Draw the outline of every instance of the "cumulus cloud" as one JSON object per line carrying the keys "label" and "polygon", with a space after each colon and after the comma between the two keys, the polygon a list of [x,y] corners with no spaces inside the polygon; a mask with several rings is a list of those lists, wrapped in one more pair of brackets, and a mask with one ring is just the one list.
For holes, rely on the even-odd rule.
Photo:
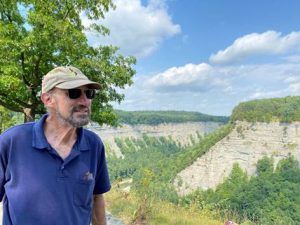
{"label": "cumulus cloud", "polygon": [[155,89],[162,92],[204,92],[208,91],[212,88],[221,88],[225,89],[228,88],[228,84],[226,80],[218,78],[215,74],[215,70],[210,65],[205,63],[199,64],[188,64],[181,67],[174,67],[167,69],[167,70],[152,77],[146,82],[146,85]]}
{"label": "cumulus cloud", "polygon": [[274,31],[267,31],[263,33],[254,33],[246,35],[235,40],[233,44],[224,50],[219,50],[216,54],[212,54],[209,59],[211,63],[219,64],[223,64],[237,62],[252,55],[276,55],[283,54],[291,52],[300,52],[300,32],[293,32],[283,37],[282,33]]}
{"label": "cumulus cloud", "polygon": [[285,80],[284,78],[284,83],[292,84],[295,83],[300,83],[300,73],[299,76],[288,76]]}
{"label": "cumulus cloud", "polygon": [[296,83],[294,83],[289,85],[289,90],[290,90],[292,94],[297,95],[299,95],[300,93],[300,82]]}
{"label": "cumulus cloud", "polygon": [[[164,0],[151,0],[146,6],[142,5],[141,0],[115,0],[116,9],[110,11],[105,15],[105,19],[99,23],[110,29],[110,35],[105,37],[96,34],[92,32],[87,32],[88,39],[91,45],[95,46],[111,44],[120,47],[121,52],[128,55],[133,55],[137,57],[144,57],[149,55],[158,48],[161,42],[166,38],[171,37],[181,32],[181,28],[178,24],[174,24],[171,17],[168,13],[165,4]],[[82,18],[83,24],[87,27],[91,22],[83,15]]]}
{"label": "cumulus cloud", "polygon": [[248,97],[243,100],[246,101],[254,99],[270,98],[281,97],[279,96],[284,96],[285,90],[279,90],[275,91],[258,91],[253,93]]}
{"label": "cumulus cloud", "polygon": [[181,67],[172,67],[160,73],[152,75],[135,76],[135,83],[129,88],[124,91],[126,99],[121,105],[121,108],[128,110],[154,110],[180,110],[199,111],[205,113],[219,115],[230,115],[231,111],[239,102],[244,101],[261,98],[282,97],[290,95],[299,95],[300,91],[300,63],[257,64],[245,65],[211,65],[204,62],[199,64],[188,64]]}

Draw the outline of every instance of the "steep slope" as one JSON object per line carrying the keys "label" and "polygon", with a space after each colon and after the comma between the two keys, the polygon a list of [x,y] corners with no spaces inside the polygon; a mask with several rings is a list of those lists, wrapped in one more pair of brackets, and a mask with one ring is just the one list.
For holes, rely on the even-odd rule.
{"label": "steep slope", "polygon": [[[190,166],[180,172],[175,180],[175,185],[177,190],[180,195],[185,195],[199,188],[205,189],[214,188],[224,180],[229,174],[234,163],[238,163],[249,175],[254,175],[257,161],[265,156],[273,157],[275,163],[291,154],[300,160],[300,122],[297,122],[300,114],[300,97],[288,97],[279,99],[257,100],[246,103],[242,103],[236,107],[232,116],[232,123],[234,123],[234,128],[229,135],[214,145],[208,152],[198,159]],[[290,123],[285,123],[281,121],[287,121]]]}
{"label": "steep slope", "polygon": [[152,137],[168,137],[183,146],[188,146],[192,144],[193,140],[198,140],[200,136],[213,131],[223,124],[219,122],[188,122],[184,123],[166,123],[154,125],[141,124],[139,125],[133,125],[123,124],[122,127],[115,128],[109,127],[91,127],[89,128],[99,135],[105,143],[107,149],[110,154],[114,154],[119,157],[122,157],[122,154],[118,146],[115,141],[115,138],[123,139],[130,138],[141,138],[145,134]]}

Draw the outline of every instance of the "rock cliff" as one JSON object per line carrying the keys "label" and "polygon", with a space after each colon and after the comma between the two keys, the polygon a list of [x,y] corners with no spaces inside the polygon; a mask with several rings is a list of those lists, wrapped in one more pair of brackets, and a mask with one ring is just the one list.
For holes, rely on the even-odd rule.
{"label": "rock cliff", "polygon": [[273,157],[275,163],[291,154],[300,160],[300,122],[289,123],[291,124],[275,122],[269,123],[255,123],[241,122],[237,121],[231,133],[226,137],[214,145],[206,154],[199,158],[191,165],[179,173],[175,181],[175,185],[177,190],[180,195],[185,195],[199,188],[205,189],[214,188],[220,183],[230,174],[233,164],[236,163],[250,175],[255,174],[256,162],[265,156]]}
{"label": "rock cliff", "polygon": [[119,148],[115,142],[115,138],[125,139],[126,138],[141,138],[145,134],[149,136],[155,137],[159,137],[163,136],[165,137],[169,137],[175,141],[183,146],[187,146],[192,144],[192,139],[197,140],[199,135],[203,136],[205,133],[209,133],[213,131],[219,127],[223,123],[211,122],[189,122],[185,123],[168,123],[156,125],[132,125],[134,126],[124,124],[122,127],[115,128],[109,127],[102,127],[90,126],[89,129],[95,132],[101,137],[105,144],[108,152],[111,153],[113,152],[117,157],[122,157],[122,154]]}

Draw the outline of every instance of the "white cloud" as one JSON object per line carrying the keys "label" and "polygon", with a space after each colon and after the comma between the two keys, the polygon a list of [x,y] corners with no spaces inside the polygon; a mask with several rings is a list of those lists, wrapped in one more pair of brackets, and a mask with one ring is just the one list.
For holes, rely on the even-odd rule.
{"label": "white cloud", "polygon": [[295,83],[300,83],[300,75],[298,76],[290,76],[285,79],[284,80],[285,83],[290,83],[288,84]]}
{"label": "white cloud", "polygon": [[282,88],[278,88],[277,90],[270,90],[266,89],[262,90],[258,90],[246,97],[246,98],[242,100],[245,101],[256,99],[269,98],[275,98],[289,96],[299,96],[300,92],[300,84],[299,82],[297,83],[293,83],[287,86],[288,87],[283,86]]}
{"label": "white cloud", "polygon": [[[149,55],[158,48],[162,41],[166,38],[171,37],[181,32],[181,29],[179,25],[173,23],[171,17],[168,13],[165,4],[164,0],[155,0],[149,1],[148,5],[144,6],[142,5],[141,0],[115,0],[116,10],[112,10],[107,13],[104,20],[99,22],[103,25],[110,29],[110,35],[106,37],[100,36],[90,32],[87,33],[90,44],[94,46],[111,44],[120,47],[121,52],[127,55],[133,55],[137,57],[144,57]],[[82,16],[83,25],[88,26],[91,22],[86,17]]]}
{"label": "white cloud", "polygon": [[292,94],[297,95],[299,95],[300,93],[300,82],[296,82],[298,83],[294,83],[290,84],[288,88]]}
{"label": "white cloud", "polygon": [[188,64],[181,67],[172,67],[160,73],[150,76],[136,76],[134,85],[124,91],[126,100],[119,106],[115,106],[128,110],[143,110],[147,109],[164,110],[168,109],[173,110],[199,111],[205,113],[217,115],[230,115],[233,108],[240,102],[260,98],[282,97],[290,95],[300,95],[300,64],[296,63],[264,64],[217,66],[204,63],[198,64]]}
{"label": "white cloud", "polygon": [[267,31],[261,34],[257,33],[254,33],[246,35],[235,40],[233,44],[225,49],[226,50],[221,50],[216,53],[210,56],[210,62],[217,64],[223,64],[237,62],[248,57],[252,55],[274,55],[283,54],[291,52],[300,52],[300,32],[292,32],[284,37],[281,33],[274,31]]}
{"label": "white cloud", "polygon": [[159,91],[164,92],[204,92],[208,91],[212,88],[219,88],[228,89],[228,84],[226,80],[218,78],[215,74],[216,71],[210,65],[205,63],[200,64],[188,64],[184,66],[180,67],[174,67],[167,69],[167,70],[152,77],[146,82],[146,85]]}
{"label": "white cloud", "polygon": [[245,101],[251,100],[255,99],[270,98],[272,98],[284,96],[285,90],[280,90],[276,91],[258,91],[253,93],[248,97],[243,100]]}
{"label": "white cloud", "polygon": [[[172,67],[161,72],[152,75],[144,76],[137,75],[134,85],[124,91],[126,100],[122,103],[120,107],[127,110],[154,110],[178,110],[199,111],[205,113],[217,115],[230,115],[233,108],[242,101],[246,101],[261,98],[266,98],[281,97],[300,94],[300,32],[293,32],[285,36],[280,33],[273,31],[268,31],[261,34],[249,34],[237,39],[232,45],[225,49],[210,57],[211,63],[188,64],[177,67]],[[265,60],[257,61],[252,58],[244,64],[237,62],[242,59],[252,56],[265,56],[272,55],[267,63]],[[233,64],[226,64],[234,62]]]}

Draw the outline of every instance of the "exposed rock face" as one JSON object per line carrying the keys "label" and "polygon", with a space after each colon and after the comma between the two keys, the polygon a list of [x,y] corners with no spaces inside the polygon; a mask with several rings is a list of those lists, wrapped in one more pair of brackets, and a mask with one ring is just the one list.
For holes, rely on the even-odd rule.
{"label": "exposed rock face", "polygon": [[171,138],[178,143],[184,146],[192,145],[192,137],[197,141],[199,135],[203,136],[205,133],[209,133],[213,131],[219,127],[222,123],[210,122],[189,122],[185,123],[173,123],[154,125],[137,125],[133,126],[124,124],[123,126],[118,128],[104,127],[94,127],[92,126],[88,129],[92,130],[99,135],[104,142],[109,152],[114,152],[115,156],[122,157],[122,154],[119,148],[115,142],[115,138],[125,139],[126,138],[141,138],[145,134],[149,136],[156,137],[160,137],[162,136]]}
{"label": "exposed rock face", "polygon": [[273,157],[276,165],[279,160],[287,157],[290,154],[296,157],[297,160],[300,160],[300,122],[290,123],[292,124],[276,123],[257,123],[237,122],[232,132],[226,137],[213,146],[206,154],[199,158],[190,166],[179,173],[175,183],[177,190],[180,195],[185,195],[199,188],[205,189],[214,188],[219,184],[223,182],[224,178],[230,174],[233,164],[236,163],[250,175],[255,174],[256,162],[265,156]]}

